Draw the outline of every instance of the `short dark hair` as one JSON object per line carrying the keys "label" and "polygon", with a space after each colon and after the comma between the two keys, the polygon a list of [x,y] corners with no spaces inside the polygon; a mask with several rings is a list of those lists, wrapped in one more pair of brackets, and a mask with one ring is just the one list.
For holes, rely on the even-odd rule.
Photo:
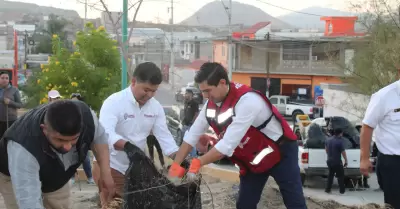
{"label": "short dark hair", "polygon": [[208,85],[217,86],[219,83],[221,79],[225,79],[227,84],[229,84],[229,80],[228,75],[225,69],[220,63],[212,62],[208,62],[203,64],[200,68],[200,70],[196,73],[195,78],[195,82],[199,84],[200,83],[205,82],[206,80]]}
{"label": "short dark hair", "polygon": [[186,89],[186,93],[189,93],[193,95],[194,94],[192,90],[190,89]]}
{"label": "short dark hair", "polygon": [[343,130],[340,128],[335,128],[334,131],[334,135],[337,136],[338,136],[343,133]]}
{"label": "short dark hair", "polygon": [[80,93],[72,93],[71,95],[71,99],[76,98],[80,101],[84,101],[84,99]]}
{"label": "short dark hair", "polygon": [[162,73],[159,67],[155,64],[151,62],[145,62],[136,66],[136,67],[133,73],[133,77],[137,79],[140,82],[147,82],[153,85],[157,85],[161,84],[162,80]]}
{"label": "short dark hair", "polygon": [[83,122],[82,115],[80,109],[76,103],[79,101],[65,100],[58,100],[53,102],[48,105],[45,117],[46,122],[50,125],[53,130],[56,131],[62,135],[67,136],[72,136],[77,134],[81,132],[82,126],[82,120]]}

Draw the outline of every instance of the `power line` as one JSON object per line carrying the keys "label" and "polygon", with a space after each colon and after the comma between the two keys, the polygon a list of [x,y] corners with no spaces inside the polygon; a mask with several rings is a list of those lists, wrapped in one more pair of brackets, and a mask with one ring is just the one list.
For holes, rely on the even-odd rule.
{"label": "power line", "polygon": [[280,6],[272,4],[271,3],[260,0],[255,0],[261,3],[266,4],[273,7],[280,8],[280,9],[289,11],[297,13],[306,15],[315,16],[322,17],[323,15],[314,14],[310,13],[302,12],[290,9]]}

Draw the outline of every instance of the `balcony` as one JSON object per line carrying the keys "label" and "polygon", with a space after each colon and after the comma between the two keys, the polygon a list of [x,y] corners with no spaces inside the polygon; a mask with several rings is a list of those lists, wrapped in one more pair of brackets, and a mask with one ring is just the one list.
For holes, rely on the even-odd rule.
{"label": "balcony", "polygon": [[[294,74],[317,75],[330,75],[339,76],[344,75],[344,71],[340,69],[340,65],[338,61],[318,61],[298,60],[283,60],[279,63],[274,64],[273,59],[271,62],[270,71],[271,73],[284,74]],[[240,67],[237,71],[247,72],[260,72],[265,73],[266,69],[265,64],[253,62],[254,63],[242,63]]]}

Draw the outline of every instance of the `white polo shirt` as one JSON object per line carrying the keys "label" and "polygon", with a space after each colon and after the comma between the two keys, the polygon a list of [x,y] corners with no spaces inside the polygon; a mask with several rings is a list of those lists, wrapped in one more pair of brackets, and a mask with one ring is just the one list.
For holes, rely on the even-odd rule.
{"label": "white polo shirt", "polygon": [[[228,127],[222,139],[219,140],[215,147],[219,152],[229,157],[232,157],[234,151],[239,144],[246,133],[251,126],[257,127],[264,123],[271,115],[272,111],[261,96],[254,92],[248,92],[240,98],[235,107],[235,114],[232,118],[232,122]],[[185,135],[184,137],[184,141],[194,147],[199,140],[200,136],[204,134],[209,127],[206,116],[206,112],[207,102],[198,115],[194,123]],[[277,141],[283,134],[282,127],[279,121],[274,116],[265,128],[260,130],[270,138]]]}
{"label": "white polo shirt", "polygon": [[119,140],[122,139],[128,141],[143,150],[145,149],[147,141],[147,136],[152,132],[160,143],[164,155],[168,156],[175,152],[179,149],[174,139],[167,126],[165,113],[161,104],[154,98],[150,99],[146,104],[140,107],[134,97],[130,87],[113,94],[106,99],[101,107],[99,120],[108,134],[109,135],[108,139],[110,151],[110,167],[124,174],[129,166],[129,161],[125,152],[121,151],[115,150],[113,145]]}
{"label": "white polo shirt", "polygon": [[366,111],[363,123],[373,128],[374,128],[374,136],[376,144],[380,152],[387,155],[400,155],[400,81],[397,81],[383,88],[371,96],[370,102]]}

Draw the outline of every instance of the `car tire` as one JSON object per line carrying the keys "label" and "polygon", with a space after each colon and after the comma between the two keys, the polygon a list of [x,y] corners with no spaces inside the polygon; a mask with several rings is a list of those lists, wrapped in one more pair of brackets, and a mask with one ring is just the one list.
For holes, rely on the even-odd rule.
{"label": "car tire", "polygon": [[292,114],[292,121],[295,122],[296,120],[297,115],[300,115],[305,114],[300,110],[295,110]]}

